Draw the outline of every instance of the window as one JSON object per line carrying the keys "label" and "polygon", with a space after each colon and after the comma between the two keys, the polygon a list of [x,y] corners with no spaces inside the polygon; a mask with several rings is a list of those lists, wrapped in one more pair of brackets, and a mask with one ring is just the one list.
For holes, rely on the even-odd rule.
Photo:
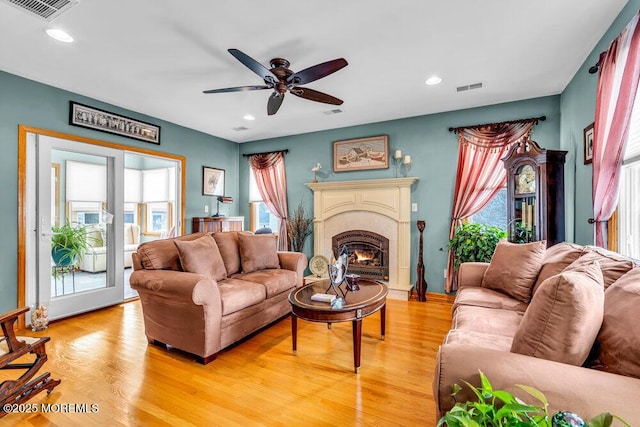
{"label": "window", "polygon": [[620,195],[618,209],[618,252],[633,258],[640,259],[640,196],[638,192],[640,185],[640,97],[637,93],[632,114],[628,140],[626,145],[621,172]]}
{"label": "window", "polygon": [[175,225],[175,220],[177,213],[175,200],[176,196],[175,186],[176,178],[176,167],[162,167],[164,168],[146,169],[141,171],[141,198],[144,203],[145,212],[144,219],[144,234],[160,236],[166,235]]}
{"label": "window", "polygon": [[250,223],[251,231],[254,231],[259,228],[266,227],[271,228],[276,234],[279,227],[279,219],[273,214],[272,214],[264,202],[263,202],[256,184],[255,178],[252,170],[250,170]]}
{"label": "window", "polygon": [[172,203],[161,202],[146,203],[146,233],[151,234],[160,234],[163,232],[167,232],[173,225],[173,218]]}
{"label": "window", "polygon": [[81,212],[77,213],[77,223],[81,225],[98,224],[99,222],[99,214],[94,212]]}
{"label": "window", "polygon": [[124,224],[138,224],[138,203],[124,203]]}
{"label": "window", "polygon": [[101,202],[90,202],[75,201],[71,202],[68,202],[69,215],[67,217],[72,222],[82,225],[99,224],[102,204]]}
{"label": "window", "polygon": [[503,230],[507,230],[507,206],[506,202],[507,196],[507,191],[505,186],[496,195],[485,207],[470,218],[471,222],[484,224],[498,227]]}

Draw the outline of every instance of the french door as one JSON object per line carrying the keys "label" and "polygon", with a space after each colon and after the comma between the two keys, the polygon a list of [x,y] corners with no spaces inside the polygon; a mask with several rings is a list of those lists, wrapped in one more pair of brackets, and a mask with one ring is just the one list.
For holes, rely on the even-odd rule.
{"label": "french door", "polygon": [[[48,305],[49,319],[55,319],[123,302],[124,265],[124,151],[116,149],[41,135],[32,135],[32,182],[36,183],[32,201],[35,208],[29,213],[35,234],[31,240],[33,247],[35,275],[27,276],[27,302],[31,305]],[[87,247],[72,266],[52,257],[52,237],[66,225],[83,232]],[[77,265],[92,265],[82,270]]]}

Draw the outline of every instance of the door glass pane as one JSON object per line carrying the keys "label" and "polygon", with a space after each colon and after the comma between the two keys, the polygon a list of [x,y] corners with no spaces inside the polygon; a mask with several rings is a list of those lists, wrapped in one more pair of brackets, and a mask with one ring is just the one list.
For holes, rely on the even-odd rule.
{"label": "door glass pane", "polygon": [[51,295],[52,299],[83,292],[107,287],[107,247],[110,243],[109,228],[104,220],[107,209],[107,161],[105,157],[53,149],[51,153],[51,163],[60,169],[59,177],[64,184],[57,187],[52,186],[52,207],[58,206],[59,226],[52,225],[51,278]]}

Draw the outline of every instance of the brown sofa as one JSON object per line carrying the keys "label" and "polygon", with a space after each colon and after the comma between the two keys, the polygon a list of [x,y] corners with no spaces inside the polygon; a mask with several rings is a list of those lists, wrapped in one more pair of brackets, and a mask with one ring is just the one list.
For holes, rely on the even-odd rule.
{"label": "brown sofa", "polygon": [[250,334],[290,313],[290,305],[287,298],[292,289],[302,286],[307,260],[305,254],[293,252],[277,252],[273,235],[257,235],[247,232],[220,232],[216,233],[197,233],[170,239],[158,240],[141,244],[132,257],[134,269],[130,279],[131,287],[139,293],[142,306],[147,339],[151,343],[160,343],[194,354],[205,364],[213,360],[218,352]]}
{"label": "brown sofa", "polygon": [[[610,412],[623,418],[632,425],[640,425],[640,414],[636,406],[640,399],[640,318],[637,314],[640,306],[640,267],[637,262],[601,248],[562,243],[546,249],[535,244],[517,245],[500,242],[491,263],[464,263],[459,270],[459,287],[453,307],[452,327],[439,350],[433,382],[433,390],[438,419],[458,401],[474,400],[472,393],[463,381],[479,386],[479,370],[485,374],[495,389],[507,390],[528,403],[539,404],[536,400],[518,388],[516,384],[530,385],[543,392],[549,401],[549,413],[566,410],[576,413],[587,420],[602,412]],[[454,399],[451,395],[454,382],[463,388]]]}

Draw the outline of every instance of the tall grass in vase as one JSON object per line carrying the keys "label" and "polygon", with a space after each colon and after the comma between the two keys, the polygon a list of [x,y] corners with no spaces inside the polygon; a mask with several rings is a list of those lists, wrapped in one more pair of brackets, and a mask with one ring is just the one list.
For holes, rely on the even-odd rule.
{"label": "tall grass in vase", "polygon": [[291,213],[287,219],[287,231],[290,250],[296,252],[303,252],[304,244],[308,236],[312,234],[313,230],[313,218],[306,218],[304,205],[300,202],[296,209]]}

